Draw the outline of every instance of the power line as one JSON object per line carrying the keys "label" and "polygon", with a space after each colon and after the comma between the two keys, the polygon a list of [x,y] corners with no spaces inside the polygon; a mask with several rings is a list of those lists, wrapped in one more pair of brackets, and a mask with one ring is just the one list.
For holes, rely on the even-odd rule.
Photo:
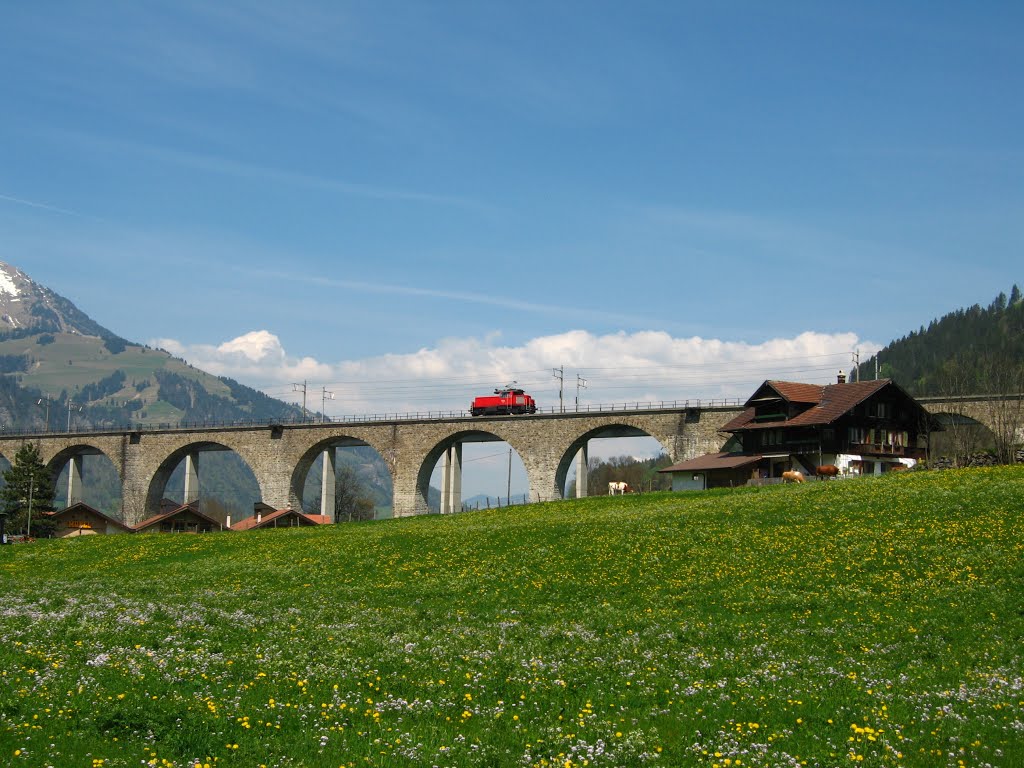
{"label": "power line", "polygon": [[490,454],[485,456],[481,456],[463,460],[463,465],[477,461],[498,457],[500,456],[503,457],[507,454],[503,451],[499,453]]}
{"label": "power line", "polygon": [[[580,375],[595,372],[611,371],[614,378],[624,378],[628,375],[648,376],[656,372],[689,371],[696,375],[701,375],[709,370],[743,371],[752,368],[758,371],[792,360],[804,362],[844,358],[850,353],[843,352],[814,355],[790,356],[775,358],[755,358],[727,361],[679,364],[657,363],[608,367],[602,366],[579,366]],[[493,386],[493,381],[514,379],[521,382],[528,381],[535,385],[540,382],[530,378],[529,374],[540,373],[540,368],[485,377],[478,374],[471,376],[450,376],[433,378],[426,382],[413,379],[379,379],[373,378],[328,382],[325,386],[334,388],[376,386],[388,391],[442,389],[450,389],[454,383],[469,387],[480,387]],[[553,371],[555,380],[564,380],[564,366],[547,370]],[[268,386],[262,391],[280,391],[280,386]],[[791,369],[795,372],[812,369],[805,366]],[[621,374],[629,371],[638,371],[638,374]]]}
{"label": "power line", "polygon": [[[699,385],[714,387],[748,383],[753,379],[785,379],[790,377],[832,379],[836,359],[847,359],[848,352],[806,355],[790,355],[773,358],[748,358],[724,361],[679,364],[663,363],[606,367],[602,366],[580,367],[577,372],[577,403],[580,388],[592,388],[596,393],[670,387],[680,390],[689,390]],[[564,411],[564,387],[565,365],[549,369],[531,369],[515,372],[504,371],[494,375],[443,376],[428,381],[392,378],[336,381],[323,386],[323,392],[340,393],[343,399],[355,403],[363,402],[369,409],[374,401],[402,398],[410,401],[451,400],[472,396],[480,390],[494,386],[494,381],[515,379],[535,397],[548,398],[558,393],[559,409]],[[290,392],[279,385],[262,390],[270,396],[288,400],[288,394],[303,393],[302,407],[305,415],[309,382],[293,383]],[[537,375],[549,370],[558,385],[555,390]],[[594,388],[585,377],[591,373],[600,375],[600,386]],[[408,409],[417,407],[410,402]]]}

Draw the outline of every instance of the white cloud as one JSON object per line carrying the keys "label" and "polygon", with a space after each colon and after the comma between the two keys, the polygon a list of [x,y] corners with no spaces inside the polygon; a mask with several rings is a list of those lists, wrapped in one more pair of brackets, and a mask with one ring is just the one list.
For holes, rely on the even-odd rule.
{"label": "white cloud", "polygon": [[285,351],[278,338],[267,331],[263,330],[248,333],[222,344],[217,348],[217,352],[227,355],[240,355],[244,358],[255,363],[272,362],[279,364],[285,360]]}
{"label": "white cloud", "polygon": [[452,337],[414,352],[331,362],[289,355],[276,335],[267,330],[256,330],[217,345],[188,345],[174,339],[158,339],[150,342],[210,373],[227,376],[294,403],[293,382],[306,382],[311,404],[320,400],[314,394],[326,389],[336,395],[327,408],[329,416],[466,409],[472,397],[514,380],[535,396],[543,408],[559,404],[559,385],[553,371],[561,369],[565,407],[574,407],[578,390],[583,407],[600,403],[650,402],[695,399],[745,399],[756,385],[768,378],[819,383],[833,382],[838,371],[851,368],[851,352],[858,347],[864,360],[881,347],[852,333],[826,334],[808,331],[791,338],[779,338],[753,343],[695,337],[675,338],[663,331],[623,332],[599,336],[580,330],[534,338],[516,346],[502,345],[497,334],[484,337]]}
{"label": "white cloud", "polygon": [[227,376],[262,389],[268,388],[251,382],[270,382],[271,387],[281,383],[311,379],[324,379],[331,375],[332,367],[309,357],[297,358],[287,355],[277,336],[265,330],[250,332],[216,346],[203,344],[187,345],[173,339],[164,338],[152,340],[150,346],[162,349],[214,375]]}

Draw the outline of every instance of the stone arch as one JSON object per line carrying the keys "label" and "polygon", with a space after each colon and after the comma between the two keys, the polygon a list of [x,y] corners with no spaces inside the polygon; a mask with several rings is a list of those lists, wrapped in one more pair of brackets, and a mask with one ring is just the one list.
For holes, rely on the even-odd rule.
{"label": "stone arch", "polygon": [[[150,475],[146,483],[144,512],[143,518],[158,512],[169,480],[180,463],[190,454],[214,451],[231,451],[236,455],[250,472],[258,488],[260,479],[253,468],[253,464],[243,452],[239,450],[228,441],[224,442],[209,440],[193,440],[179,445],[168,451]],[[260,499],[253,499],[254,503]]]}
{"label": "stone arch", "polygon": [[[523,461],[524,452],[512,436],[500,434],[501,430],[469,428],[453,431],[429,448],[420,461],[416,476],[415,487],[415,507],[418,514],[429,510],[428,498],[431,477],[437,463],[448,450],[458,444],[477,442],[506,442]],[[532,493],[533,485],[529,466],[524,460],[524,466],[527,476],[527,481]],[[461,474],[461,465],[458,470]]]}
{"label": "stone arch", "polygon": [[669,456],[673,456],[675,449],[675,435],[654,435],[647,429],[632,423],[627,418],[623,420],[605,424],[585,431],[575,437],[560,453],[554,476],[555,487],[559,497],[563,496],[569,472],[579,453],[593,439],[628,437],[647,437],[655,439]]}
{"label": "stone arch", "polygon": [[305,449],[293,466],[289,480],[289,497],[293,509],[301,510],[307,476],[316,462],[325,451],[331,448],[358,447],[369,447],[375,451],[387,467],[394,489],[396,480],[394,457],[387,453],[371,439],[345,433],[333,435],[320,439]]}
{"label": "stone arch", "polygon": [[[68,490],[66,504],[70,505],[78,501],[90,502],[81,495],[83,482],[82,471],[82,460],[87,456],[103,457],[116,477],[118,488],[118,497],[122,496],[124,477],[123,467],[99,446],[84,442],[68,444],[57,451],[44,461],[50,472],[54,495],[59,495],[59,478],[64,469],[68,470]],[[116,510],[100,510],[117,515],[120,511],[120,499]],[[99,508],[95,503],[89,505]]]}

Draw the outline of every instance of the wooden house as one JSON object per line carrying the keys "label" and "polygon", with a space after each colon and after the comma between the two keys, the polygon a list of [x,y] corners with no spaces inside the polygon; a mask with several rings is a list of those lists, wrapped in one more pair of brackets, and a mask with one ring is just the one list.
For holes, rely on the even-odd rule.
{"label": "wooden house", "polygon": [[135,531],[142,533],[206,533],[223,530],[225,525],[199,511],[197,502],[190,504],[172,506],[162,504],[161,512],[141,522],[135,526]]}
{"label": "wooden house", "polygon": [[254,515],[230,526],[230,530],[237,531],[250,530],[260,528],[298,527],[325,524],[332,522],[327,516],[306,514],[289,508],[278,510],[261,502],[257,502],[254,506]]}
{"label": "wooden house", "polygon": [[53,512],[45,513],[47,518],[55,524],[53,537],[60,537],[90,535],[105,535],[127,533],[131,533],[133,529],[122,522],[103,513],[82,502],[77,502],[63,509]]}
{"label": "wooden house", "polygon": [[745,411],[722,427],[721,431],[732,435],[723,452],[699,457],[660,470],[672,474],[674,490],[697,489],[739,485],[760,481],[777,481],[783,471],[795,469],[806,475],[814,475],[817,466],[835,465],[842,474],[881,474],[898,465],[905,469],[925,457],[929,434],[941,428],[935,418],[894,382],[888,379],[847,383],[842,375],[835,384],[822,385],[766,380],[745,403]]}

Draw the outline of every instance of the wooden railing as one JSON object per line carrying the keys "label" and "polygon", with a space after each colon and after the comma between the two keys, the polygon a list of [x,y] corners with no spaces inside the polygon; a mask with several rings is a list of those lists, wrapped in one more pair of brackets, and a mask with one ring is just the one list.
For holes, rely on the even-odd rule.
{"label": "wooden railing", "polygon": [[906,450],[905,446],[897,446],[890,444],[868,444],[851,444],[850,449],[850,453],[869,454],[880,454],[901,456],[905,454]]}

